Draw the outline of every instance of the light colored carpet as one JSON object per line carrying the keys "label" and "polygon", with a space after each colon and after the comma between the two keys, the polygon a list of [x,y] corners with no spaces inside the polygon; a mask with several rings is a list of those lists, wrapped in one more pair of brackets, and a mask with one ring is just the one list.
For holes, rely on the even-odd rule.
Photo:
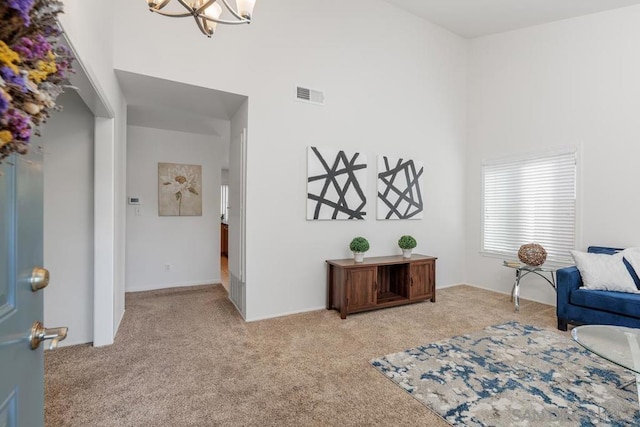
{"label": "light colored carpet", "polygon": [[522,300],[520,313],[514,313],[510,297],[467,286],[458,286],[438,291],[436,304],[428,302],[352,315],[342,321],[337,312],[324,310],[246,324],[235,310],[221,285],[127,294],[125,315],[114,345],[96,349],[88,345],[63,348],[45,353],[45,413],[47,426],[391,426],[399,425],[448,426],[443,420],[381,375],[368,363],[373,358],[453,336],[480,330],[487,326],[512,320],[555,330],[555,307]]}

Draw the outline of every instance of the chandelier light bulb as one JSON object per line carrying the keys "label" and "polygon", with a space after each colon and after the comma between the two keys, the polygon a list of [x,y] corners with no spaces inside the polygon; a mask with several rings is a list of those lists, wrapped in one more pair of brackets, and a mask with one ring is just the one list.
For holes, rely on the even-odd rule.
{"label": "chandelier light bulb", "polygon": [[222,13],[222,7],[216,2],[211,5],[204,10],[204,14],[208,17],[214,18],[215,19],[219,19]]}
{"label": "chandelier light bulb", "polygon": [[255,4],[255,0],[236,0],[237,8],[239,15],[246,19],[250,20],[252,15]]}
{"label": "chandelier light bulb", "polygon": [[[216,2],[211,5],[204,10],[204,15],[209,18],[212,18],[216,20],[219,19],[222,13],[222,7]],[[218,23],[215,21],[210,21],[206,23],[210,29],[209,33],[211,34],[215,33],[216,28]]]}

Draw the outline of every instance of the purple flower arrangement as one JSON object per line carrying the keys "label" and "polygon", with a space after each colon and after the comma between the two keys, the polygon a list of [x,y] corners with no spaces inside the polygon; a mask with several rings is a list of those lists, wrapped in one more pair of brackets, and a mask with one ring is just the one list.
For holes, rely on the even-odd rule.
{"label": "purple flower arrangement", "polygon": [[17,89],[18,89],[23,93],[29,92],[28,91],[24,77],[15,73],[12,69],[7,66],[0,66],[0,76],[4,81],[6,85],[11,85]]}
{"label": "purple flower arrangement", "polygon": [[55,101],[73,68],[72,64],[74,57],[67,47],[57,44],[61,34],[55,18],[64,8],[61,0],[0,0],[0,79],[0,161],[12,153],[27,153],[32,135],[38,135],[38,128],[50,115],[51,109],[55,108]]}
{"label": "purple flower arrangement", "polygon": [[26,26],[30,25],[30,12],[33,8],[34,0],[9,0],[6,2],[10,8],[17,12],[21,19],[22,19]]}
{"label": "purple flower arrangement", "polygon": [[23,61],[26,60],[34,60],[46,58],[47,53],[51,51],[52,47],[50,43],[40,34],[36,34],[33,38],[24,37],[20,38],[17,44],[12,47],[13,50],[19,54]]}

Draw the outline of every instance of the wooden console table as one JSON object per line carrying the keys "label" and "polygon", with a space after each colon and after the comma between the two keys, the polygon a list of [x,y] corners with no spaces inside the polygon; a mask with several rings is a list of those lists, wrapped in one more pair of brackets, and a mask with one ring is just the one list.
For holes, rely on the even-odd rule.
{"label": "wooden console table", "polygon": [[435,280],[435,257],[414,254],[411,258],[404,258],[400,255],[394,256],[365,258],[364,262],[357,263],[352,259],[327,260],[327,288],[328,292],[327,309],[336,309],[340,311],[341,318],[345,319],[347,314],[407,304],[427,300],[436,301]]}

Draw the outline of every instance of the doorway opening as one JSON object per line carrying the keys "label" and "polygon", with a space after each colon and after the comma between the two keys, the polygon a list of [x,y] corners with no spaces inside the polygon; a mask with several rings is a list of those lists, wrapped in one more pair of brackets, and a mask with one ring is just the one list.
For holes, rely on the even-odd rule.
{"label": "doorway opening", "polygon": [[[116,75],[127,102],[127,197],[135,199],[138,204],[127,207],[126,291],[131,292],[222,283],[236,307],[245,317],[244,276],[244,193],[246,162],[246,139],[248,123],[248,98],[244,96],[124,71],[116,69]],[[161,189],[158,179],[158,163],[171,163],[176,165],[197,166],[200,173],[201,188],[197,191],[202,203],[201,215],[187,216],[159,216],[158,211],[158,195]],[[228,209],[222,208],[223,171],[226,171]]]}

